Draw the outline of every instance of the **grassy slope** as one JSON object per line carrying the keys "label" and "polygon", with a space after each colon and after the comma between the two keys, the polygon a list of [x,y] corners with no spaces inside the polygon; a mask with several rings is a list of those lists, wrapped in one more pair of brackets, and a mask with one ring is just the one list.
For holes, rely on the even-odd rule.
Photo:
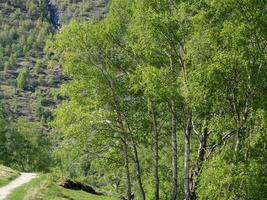
{"label": "grassy slope", "polygon": [[69,190],[61,187],[57,185],[50,180],[49,179],[47,175],[42,175],[42,176],[36,179],[35,179],[29,183],[22,186],[14,190],[11,195],[6,199],[9,200],[71,200],[114,200],[119,199],[114,197],[100,196],[92,195],[82,191]]}
{"label": "grassy slope", "polygon": [[5,185],[14,179],[19,176],[19,172],[16,171],[11,169],[11,168],[6,167],[2,165],[0,165],[0,186],[4,186]]}

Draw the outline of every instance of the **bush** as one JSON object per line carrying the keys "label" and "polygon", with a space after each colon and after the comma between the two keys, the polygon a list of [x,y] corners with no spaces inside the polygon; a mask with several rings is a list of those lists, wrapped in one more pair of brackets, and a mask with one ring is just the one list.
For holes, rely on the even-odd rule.
{"label": "bush", "polygon": [[36,65],[35,63],[34,70],[36,74],[37,74],[41,72],[41,69],[43,64],[41,60],[37,60]]}
{"label": "bush", "polygon": [[16,80],[17,86],[17,88],[24,89],[28,88],[27,87],[28,71],[29,70],[25,67],[21,70],[20,70],[19,74]]}

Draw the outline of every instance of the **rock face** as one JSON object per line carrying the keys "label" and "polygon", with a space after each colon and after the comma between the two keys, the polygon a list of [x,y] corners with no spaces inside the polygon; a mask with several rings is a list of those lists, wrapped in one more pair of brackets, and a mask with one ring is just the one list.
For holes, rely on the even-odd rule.
{"label": "rock face", "polygon": [[56,6],[50,1],[52,0],[48,0],[47,3],[47,9],[50,16],[49,17],[51,22],[56,30],[59,30],[60,26],[61,26],[59,18],[58,10]]}
{"label": "rock face", "polygon": [[98,195],[105,195],[102,193],[100,193],[95,190],[95,189],[88,185],[78,182],[76,182],[66,178],[62,178],[64,179],[59,179],[57,182],[58,185],[67,189],[77,190],[81,190],[91,194]]}
{"label": "rock face", "polygon": [[99,20],[103,18],[106,14],[108,10],[108,7],[110,0],[74,0],[70,1],[67,5],[63,2],[60,0],[52,0],[53,5],[57,6],[58,12],[59,24],[65,24],[67,23],[72,19],[85,21],[83,20],[90,20],[94,19]]}

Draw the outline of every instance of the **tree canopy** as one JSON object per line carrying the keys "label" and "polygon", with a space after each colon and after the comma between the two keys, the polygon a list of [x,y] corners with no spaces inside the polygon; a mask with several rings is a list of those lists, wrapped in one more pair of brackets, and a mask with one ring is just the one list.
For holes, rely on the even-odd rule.
{"label": "tree canopy", "polygon": [[[158,1],[137,0],[133,1],[117,0],[112,2],[109,13],[105,19],[99,22],[84,23],[74,22],[64,27],[56,37],[53,47],[65,72],[73,80],[62,87],[61,92],[68,99],[58,108],[53,126],[63,148],[57,148],[61,155],[62,162],[73,162],[77,154],[84,160],[90,160],[90,169],[98,173],[98,184],[126,195],[127,200],[131,199],[131,193],[138,193],[137,198],[144,199],[262,199],[266,198],[266,160],[261,156],[266,155],[266,43],[266,2],[249,0],[243,1]],[[73,158],[67,157],[65,148],[75,151]],[[69,116],[64,115],[68,109]]]}

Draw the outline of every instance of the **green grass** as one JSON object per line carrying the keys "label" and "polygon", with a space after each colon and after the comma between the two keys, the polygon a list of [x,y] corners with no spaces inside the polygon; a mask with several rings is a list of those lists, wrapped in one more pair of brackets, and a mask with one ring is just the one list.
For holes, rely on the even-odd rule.
{"label": "green grass", "polygon": [[66,189],[59,186],[54,183],[53,182],[48,176],[49,175],[41,175],[39,178],[35,179],[28,183],[14,190],[12,193],[6,200],[117,200],[119,199],[114,197],[108,196],[100,196],[92,195],[82,191],[78,191]]}
{"label": "green grass", "polygon": [[7,184],[14,179],[19,176],[19,172],[12,169],[4,166],[2,165],[0,165],[0,187],[5,185]]}

